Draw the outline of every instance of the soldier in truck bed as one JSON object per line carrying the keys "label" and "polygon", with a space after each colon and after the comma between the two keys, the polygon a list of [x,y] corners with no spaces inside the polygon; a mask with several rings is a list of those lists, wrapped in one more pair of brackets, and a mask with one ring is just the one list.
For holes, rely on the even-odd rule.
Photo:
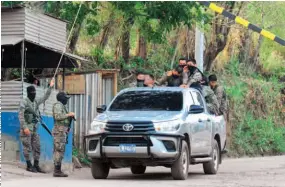
{"label": "soldier in truck bed", "polygon": [[188,67],[184,68],[183,75],[183,85],[180,87],[190,87],[191,84],[197,82],[202,85],[206,85],[207,83],[207,79],[203,74],[197,67],[197,64],[195,59],[190,59],[188,60],[187,61],[187,66]]}
{"label": "soldier in truck bed", "polygon": [[226,117],[227,109],[227,99],[226,94],[224,88],[217,83],[217,79],[216,74],[215,76],[214,74],[209,76],[209,84],[211,88],[214,92],[216,96],[220,106],[220,113],[221,115],[225,115]]}
{"label": "soldier in truck bed", "polygon": [[210,86],[204,85],[202,85],[197,82],[190,84],[191,89],[192,88],[194,88],[196,89],[204,96],[206,103],[207,108],[210,113],[215,115],[219,115],[219,104],[216,96],[212,89],[211,90]]}
{"label": "soldier in truck bed", "polygon": [[166,72],[160,80],[158,80],[158,85],[160,86],[165,84],[166,82],[168,87],[179,87],[182,83],[182,76],[183,68],[179,66],[176,67],[176,68],[171,71]]}

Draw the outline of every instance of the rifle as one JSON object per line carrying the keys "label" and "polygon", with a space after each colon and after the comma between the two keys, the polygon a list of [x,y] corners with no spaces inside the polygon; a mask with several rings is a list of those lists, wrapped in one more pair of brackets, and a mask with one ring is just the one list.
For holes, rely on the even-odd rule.
{"label": "rifle", "polygon": [[43,121],[41,115],[39,114],[38,116],[36,113],[29,105],[28,108],[26,110],[29,112],[33,114],[36,119],[37,120],[33,122],[37,123],[40,122],[40,123],[45,130],[51,135],[52,135],[51,131],[49,129]]}
{"label": "rifle", "polygon": [[70,130],[71,126],[72,120],[76,121],[75,117],[73,116],[74,117],[69,117],[69,122],[68,129],[66,135],[66,144],[68,144],[68,134]]}

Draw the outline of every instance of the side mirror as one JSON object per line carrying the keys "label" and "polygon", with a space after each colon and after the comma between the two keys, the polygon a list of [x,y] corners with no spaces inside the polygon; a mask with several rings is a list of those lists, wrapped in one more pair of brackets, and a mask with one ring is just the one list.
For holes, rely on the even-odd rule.
{"label": "side mirror", "polygon": [[203,113],[204,112],[204,108],[202,106],[198,105],[191,105],[190,107],[189,114],[196,114]]}
{"label": "side mirror", "polygon": [[107,107],[106,105],[99,105],[101,106],[97,106],[96,111],[97,109],[97,113],[102,113],[106,111]]}

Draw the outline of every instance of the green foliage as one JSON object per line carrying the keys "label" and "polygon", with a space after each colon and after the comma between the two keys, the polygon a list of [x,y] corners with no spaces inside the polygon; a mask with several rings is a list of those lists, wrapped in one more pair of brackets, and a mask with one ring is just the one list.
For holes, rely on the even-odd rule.
{"label": "green foliage", "polygon": [[48,1],[45,8],[47,13],[51,14],[55,16],[65,20],[69,22],[68,27],[70,30],[74,21],[80,6],[81,4],[81,8],[79,12],[76,24],[80,24],[85,21],[86,22],[85,26],[87,30],[88,34],[93,35],[99,32],[100,28],[98,23],[96,19],[93,17],[97,15],[97,4],[99,4],[95,1],[80,2],[74,1]]}
{"label": "green foliage", "polygon": [[199,4],[195,2],[153,2],[117,2],[112,2],[115,7],[123,13],[125,20],[132,19],[136,24],[140,31],[143,35],[148,41],[152,41],[157,43],[165,40],[166,33],[171,31],[172,29],[177,28],[182,25],[186,25],[190,28],[194,22],[200,22],[203,20],[206,24],[210,20],[208,15],[202,12]]}
{"label": "green foliage", "polygon": [[[285,39],[285,18],[284,20],[285,14],[285,2],[250,2],[246,8],[245,12],[248,20],[253,23],[264,29],[269,31],[283,39]],[[265,38],[264,37],[260,51],[260,59],[266,71],[272,72],[271,73],[285,76],[285,47],[269,39]],[[258,34],[255,34],[257,39]]]}
{"label": "green foliage", "polygon": [[285,135],[285,127],[277,127],[272,118],[272,116],[268,116],[264,119],[261,118],[257,119],[249,112],[244,116],[244,118],[237,126],[234,131],[233,136],[233,143],[232,147],[237,151],[239,155],[249,155],[253,156],[263,154],[261,155],[268,154],[266,155],[272,154],[285,153],[285,141],[284,143]]}
{"label": "green foliage", "polygon": [[23,5],[24,3],[24,1],[1,1],[1,5],[3,6],[12,7],[16,5]]}
{"label": "green foliage", "polygon": [[241,155],[273,155],[285,152],[285,134],[284,117],[281,113],[281,108],[278,106],[281,84],[276,76],[266,80],[262,77],[251,78],[244,74],[243,68],[236,59],[234,59],[228,64],[227,69],[225,74],[221,75],[222,82],[226,90],[227,95],[230,101],[230,105],[229,109],[231,114],[230,123],[227,125],[232,124],[232,141],[231,146],[232,154]]}
{"label": "green foliage", "polygon": [[91,162],[85,154],[80,152],[77,148],[74,147],[72,151],[72,155],[78,158],[81,163],[88,166],[92,163]]}

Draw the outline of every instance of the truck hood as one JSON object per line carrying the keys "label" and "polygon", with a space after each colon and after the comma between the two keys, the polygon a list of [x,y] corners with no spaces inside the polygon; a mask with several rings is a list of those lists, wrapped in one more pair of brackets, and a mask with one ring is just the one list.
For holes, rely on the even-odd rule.
{"label": "truck hood", "polygon": [[122,121],[126,122],[131,121],[138,121],[136,122],[144,121],[148,121],[157,122],[175,120],[181,118],[182,114],[182,112],[180,111],[106,111],[105,113],[101,114],[98,115],[95,119],[95,120],[107,122],[105,121]]}

